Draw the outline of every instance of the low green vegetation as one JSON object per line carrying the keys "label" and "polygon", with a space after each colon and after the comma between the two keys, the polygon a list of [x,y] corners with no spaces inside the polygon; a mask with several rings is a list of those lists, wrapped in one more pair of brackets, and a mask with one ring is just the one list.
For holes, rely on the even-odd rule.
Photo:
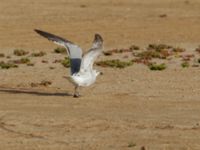
{"label": "low green vegetation", "polygon": [[61,47],[58,47],[54,49],[54,52],[57,53],[66,54],[67,53],[65,48]]}
{"label": "low green vegetation", "polygon": [[102,53],[106,56],[111,56],[112,54],[112,52],[110,51],[105,51]]}
{"label": "low green vegetation", "polygon": [[19,66],[15,64],[14,63],[1,61],[0,64],[0,68],[3,69],[17,68]]}
{"label": "low green vegetation", "polygon": [[190,66],[189,62],[185,61],[186,62],[182,62],[181,65],[183,68],[188,68]]}
{"label": "low green vegetation", "polygon": [[133,45],[129,48],[125,48],[117,49],[113,49],[106,51],[105,51],[102,53],[106,56],[111,56],[113,54],[119,54],[117,53],[121,54],[122,53],[133,52],[133,50],[139,50],[139,47],[138,47],[134,45]]}
{"label": "low green vegetation", "polygon": [[46,53],[42,51],[38,52],[36,52],[31,54],[32,57],[41,57],[45,55],[46,55]]}
{"label": "low green vegetation", "polygon": [[50,81],[44,80],[39,83],[32,83],[30,84],[32,88],[33,87],[44,86],[46,87],[52,84],[52,82]]}
{"label": "low green vegetation", "polygon": [[200,62],[200,58],[196,61],[198,61],[199,64]]}
{"label": "low green vegetation", "polygon": [[136,57],[140,57],[142,59],[147,59],[149,60],[155,58],[161,59],[165,59],[170,56],[172,55],[172,54],[169,49],[160,49],[165,46],[156,47],[154,46],[149,46],[148,50],[142,51],[138,53],[134,53],[132,54]]}
{"label": "low green vegetation", "polygon": [[187,51],[183,48],[177,47],[172,49],[173,51],[174,52],[179,53]]}
{"label": "low green vegetation", "polygon": [[29,52],[22,49],[15,49],[14,51],[14,55],[19,56],[23,56],[28,54]]}
{"label": "low green vegetation", "polygon": [[61,60],[61,64],[65,67],[68,68],[70,67],[70,59],[67,57],[66,56],[64,60]]}
{"label": "low green vegetation", "polygon": [[140,47],[135,45],[132,45],[128,48],[133,51],[134,50],[140,50]]}
{"label": "low green vegetation", "polygon": [[147,48],[147,50],[154,50],[159,52],[164,49],[171,49],[172,47],[172,46],[164,44],[149,44]]}
{"label": "low green vegetation", "polygon": [[30,59],[26,57],[16,60],[10,61],[16,64],[26,64],[30,63]]}
{"label": "low green vegetation", "polygon": [[200,54],[200,46],[199,46],[194,50]]}
{"label": "low green vegetation", "polygon": [[0,58],[5,57],[5,55],[6,54],[0,53]]}
{"label": "low green vegetation", "polygon": [[128,145],[129,148],[137,146],[136,145],[136,144],[132,142],[131,141]]}
{"label": "low green vegetation", "polygon": [[154,63],[152,64],[151,64],[148,66],[150,70],[156,71],[160,71],[166,69],[166,65],[164,63],[160,64],[156,64]]}
{"label": "low green vegetation", "polygon": [[144,51],[133,55],[137,56],[135,57],[140,57],[142,59],[149,59],[147,60],[154,58],[160,58],[161,57],[159,52],[158,52],[151,50],[147,50],[149,51]]}
{"label": "low green vegetation", "polygon": [[28,62],[30,63],[25,64],[28,66],[34,66],[34,63]]}
{"label": "low green vegetation", "polygon": [[41,81],[40,85],[44,86],[48,86],[52,84],[52,82],[50,81],[45,80]]}
{"label": "low green vegetation", "polygon": [[96,63],[96,65],[104,67],[108,67],[119,68],[123,68],[133,65],[133,62],[131,61],[122,61],[118,59],[113,59],[115,60],[110,60],[100,61]]}

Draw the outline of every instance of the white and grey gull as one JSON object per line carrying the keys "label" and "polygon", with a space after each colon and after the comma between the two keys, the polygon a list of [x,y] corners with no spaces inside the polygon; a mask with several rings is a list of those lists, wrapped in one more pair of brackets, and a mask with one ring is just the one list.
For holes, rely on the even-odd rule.
{"label": "white and grey gull", "polygon": [[68,40],[53,34],[43,31],[36,29],[35,28],[35,32],[36,32],[42,36],[55,43],[56,44],[57,44],[66,48],[70,61],[70,70],[71,72],[69,78],[70,80],[74,85],[75,86],[74,97],[80,97],[79,90],[78,90],[80,86],[89,86],[95,82],[96,81],[96,77],[101,73],[94,69],[93,70],[93,66],[94,62],[98,56],[102,53],[103,47],[103,39],[100,34],[95,34],[93,44],[92,42],[92,47],[90,48],[88,52],[87,52],[83,55],[82,49],[79,46]]}

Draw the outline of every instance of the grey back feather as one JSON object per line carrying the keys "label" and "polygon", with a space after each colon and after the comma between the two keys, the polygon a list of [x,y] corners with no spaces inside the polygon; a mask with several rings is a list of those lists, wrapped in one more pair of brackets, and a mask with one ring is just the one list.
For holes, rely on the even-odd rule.
{"label": "grey back feather", "polygon": [[70,58],[70,62],[71,74],[78,73],[80,70],[81,63],[82,57],[82,50],[79,46],[75,44],[70,41],[56,35],[43,31],[36,29],[35,28],[35,32],[36,32],[40,35],[55,43],[56,44],[57,44],[66,48],[67,50],[67,52]]}

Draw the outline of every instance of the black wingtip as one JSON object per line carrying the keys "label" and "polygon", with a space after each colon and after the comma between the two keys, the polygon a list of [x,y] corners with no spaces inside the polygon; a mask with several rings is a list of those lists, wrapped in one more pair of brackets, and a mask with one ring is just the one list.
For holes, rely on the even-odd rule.
{"label": "black wingtip", "polygon": [[38,29],[34,29],[35,32],[39,34],[44,36],[44,34],[47,33],[43,31]]}
{"label": "black wingtip", "polygon": [[34,29],[35,32],[44,37],[51,41],[59,41],[60,39],[60,41],[69,43],[74,44],[72,42],[63,38],[53,34],[37,29]]}
{"label": "black wingtip", "polygon": [[38,33],[39,32],[41,31],[37,29],[34,29],[34,31]]}

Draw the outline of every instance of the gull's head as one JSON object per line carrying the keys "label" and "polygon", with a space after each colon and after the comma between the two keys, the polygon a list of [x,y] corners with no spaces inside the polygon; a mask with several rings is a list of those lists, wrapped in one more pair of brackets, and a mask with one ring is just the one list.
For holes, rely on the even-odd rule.
{"label": "gull's head", "polygon": [[103,39],[100,34],[96,33],[94,37],[93,46],[93,47],[97,48],[95,47],[102,48],[103,46]]}

